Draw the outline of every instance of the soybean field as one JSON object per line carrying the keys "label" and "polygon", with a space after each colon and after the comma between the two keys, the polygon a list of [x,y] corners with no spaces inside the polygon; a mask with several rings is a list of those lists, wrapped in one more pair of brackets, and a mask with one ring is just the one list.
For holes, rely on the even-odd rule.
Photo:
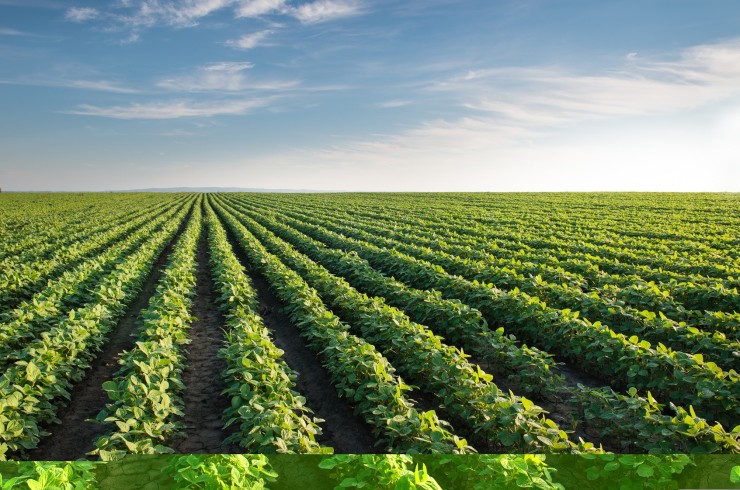
{"label": "soybean field", "polygon": [[189,453],[444,453],[740,453],[740,194],[522,193],[158,193],[2,194],[0,205],[0,460],[117,459],[126,454]]}

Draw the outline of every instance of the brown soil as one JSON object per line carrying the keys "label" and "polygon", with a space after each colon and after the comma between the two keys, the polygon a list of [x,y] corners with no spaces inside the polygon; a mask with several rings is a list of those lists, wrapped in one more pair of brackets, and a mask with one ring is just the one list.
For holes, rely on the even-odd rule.
{"label": "brown soil", "polygon": [[106,433],[108,429],[107,425],[86,421],[96,417],[109,401],[107,394],[102,387],[103,383],[113,378],[114,373],[119,369],[119,361],[121,353],[132,348],[135,344],[136,339],[133,335],[139,328],[138,317],[141,311],[146,308],[160,278],[164,267],[175,243],[183,231],[190,215],[188,215],[169,244],[163,249],[148,276],[139,294],[124,316],[112,330],[107,341],[82,380],[77,383],[71,391],[71,400],[67,406],[60,409],[57,415],[62,424],[46,427],[51,434],[40,441],[39,446],[28,453],[29,459],[38,460],[73,460],[87,457],[86,454],[94,449],[94,443],[97,438]]}
{"label": "brown soil", "polygon": [[336,453],[373,453],[378,452],[369,426],[354,414],[352,409],[346,401],[340,398],[331,383],[329,374],[320,363],[315,355],[306,345],[297,328],[282,310],[283,305],[272,291],[264,278],[248,267],[249,261],[229,234],[231,243],[236,255],[244,266],[257,293],[265,326],[271,331],[275,345],[284,351],[284,360],[298,375],[296,381],[297,389],[307,400],[307,406],[314,410],[315,416],[325,420],[320,424],[324,432],[316,439],[323,445],[333,447]]}
{"label": "brown soil", "polygon": [[572,365],[560,363],[553,371],[558,374],[562,375],[565,379],[567,384],[576,387],[578,383],[591,388],[598,388],[608,385],[596,377],[587,373]]}
{"label": "brown soil", "polygon": [[225,321],[216,304],[214,283],[210,273],[207,234],[203,231],[198,245],[197,258],[198,267],[197,272],[196,295],[193,299],[192,313],[195,318],[189,330],[191,342],[188,346],[183,377],[185,388],[183,395],[184,407],[184,437],[173,442],[173,449],[178,453],[202,453],[217,454],[243,452],[236,447],[223,443],[232,431],[224,430],[222,417],[229,404],[227,397],[221,394],[225,386],[221,373],[226,369],[226,362],[218,356],[218,352],[223,345],[223,329]]}

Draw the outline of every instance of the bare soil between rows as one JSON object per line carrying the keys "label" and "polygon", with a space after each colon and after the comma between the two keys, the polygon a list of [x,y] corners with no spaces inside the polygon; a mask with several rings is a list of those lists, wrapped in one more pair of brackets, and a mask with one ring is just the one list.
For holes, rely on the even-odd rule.
{"label": "bare soil between rows", "polygon": [[189,213],[173,238],[159,255],[140,292],[124,316],[110,332],[108,340],[83,379],[77,383],[71,391],[71,400],[68,405],[60,409],[57,415],[62,423],[45,428],[52,434],[41,440],[37,448],[28,453],[29,459],[36,460],[74,460],[88,457],[87,453],[93,450],[95,440],[108,431],[107,425],[86,421],[96,417],[109,401],[107,394],[102,388],[102,384],[111,379],[119,368],[120,355],[134,346],[136,340],[133,335],[140,327],[138,320],[141,310],[147,307],[150,298],[154,293],[170,254],[190,218]]}
{"label": "bare soil between rows", "polygon": [[217,454],[242,452],[236,447],[223,442],[234,431],[235,427],[223,429],[223,415],[229,404],[228,398],[222,394],[225,386],[222,374],[226,367],[226,362],[217,355],[224,342],[223,330],[225,320],[216,304],[215,287],[210,271],[207,232],[203,230],[198,244],[197,257],[196,294],[193,299],[192,314],[195,318],[189,330],[190,343],[187,347],[187,352],[182,380],[185,386],[183,395],[184,409],[184,437],[174,440],[173,447],[176,453],[200,453]]}

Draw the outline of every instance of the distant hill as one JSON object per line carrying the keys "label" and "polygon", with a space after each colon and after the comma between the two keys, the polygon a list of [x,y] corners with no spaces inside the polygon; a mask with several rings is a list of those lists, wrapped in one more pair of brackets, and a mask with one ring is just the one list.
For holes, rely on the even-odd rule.
{"label": "distant hill", "polygon": [[173,187],[169,188],[151,188],[116,191],[114,192],[264,192],[287,193],[316,192],[340,192],[338,191],[323,191],[307,189],[275,189],[253,188],[225,187]]}

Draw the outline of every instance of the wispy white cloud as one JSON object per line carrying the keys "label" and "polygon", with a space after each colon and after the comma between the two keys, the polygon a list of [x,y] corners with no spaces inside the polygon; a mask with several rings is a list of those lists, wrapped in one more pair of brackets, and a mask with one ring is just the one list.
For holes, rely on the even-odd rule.
{"label": "wispy white cloud", "polygon": [[230,100],[206,101],[178,100],[148,103],[136,103],[125,106],[110,106],[106,107],[87,104],[80,105],[76,110],[66,111],[67,114],[102,117],[127,120],[160,120],[196,117],[209,117],[225,115],[244,115],[258,108],[266,106],[273,101],[276,97],[263,97],[265,98]]}
{"label": "wispy white cloud", "polygon": [[67,10],[65,14],[65,19],[74,22],[83,22],[97,18],[100,16],[100,12],[96,8],[82,7],[72,7]]}
{"label": "wispy white cloud", "polygon": [[103,80],[71,80],[66,83],[62,82],[59,86],[63,86],[67,88],[74,88],[91,90],[123,94],[130,94],[139,93],[139,90],[121,85],[115,82]]}
{"label": "wispy white cloud", "polygon": [[106,80],[96,80],[48,79],[43,79],[21,78],[12,80],[0,80],[0,84],[15,85],[31,86],[50,87],[72,89],[79,89],[105,92],[123,94],[132,94],[141,92],[137,89],[122,85],[118,82]]}
{"label": "wispy white cloud", "polygon": [[539,133],[535,130],[497,122],[489,118],[479,117],[462,117],[454,120],[437,119],[425,122],[416,127],[408,129],[396,134],[379,134],[367,139],[346,143],[318,152],[318,157],[335,161],[351,161],[368,163],[379,162],[393,164],[405,161],[418,161],[418,157],[434,155],[434,160],[444,156],[457,158],[462,157],[472,158],[493,148],[536,137]]}
{"label": "wispy white cloud", "polygon": [[19,36],[17,37],[26,36],[30,36],[33,35],[24,31],[16,30],[16,29],[0,27],[0,36]]}
{"label": "wispy white cloud", "polygon": [[[735,131],[740,120],[740,39],[720,43],[693,47],[681,51],[671,59],[634,56],[615,62],[614,68],[600,73],[582,74],[560,67],[501,67],[474,70],[428,84],[426,89],[438,98],[450,97],[465,115],[423,122],[395,133],[381,134],[313,152],[304,158],[348,167],[348,174],[393,167],[397,179],[411,178],[417,185],[404,188],[480,190],[491,189],[526,190],[576,189],[581,190],[666,190],[673,189],[738,190],[740,174],[727,171],[737,166],[738,150]],[[718,114],[715,121],[708,115],[708,128],[699,127],[691,114],[698,109]],[[593,173],[616,171],[598,188]],[[610,130],[587,134],[588,128],[608,122]],[[435,176],[426,180],[419,177],[421,167]]]}
{"label": "wispy white cloud", "polygon": [[256,17],[268,14],[274,12],[281,12],[285,10],[285,0],[240,0],[235,8],[235,13],[237,17]]}
{"label": "wispy white cloud", "polygon": [[119,43],[123,45],[136,43],[137,42],[141,39],[139,31],[133,30],[128,34],[128,36],[120,40]]}
{"label": "wispy white cloud", "polygon": [[251,90],[282,90],[298,86],[298,81],[282,80],[254,80],[247,76],[247,71],[253,67],[253,63],[245,62],[219,62],[197,67],[193,73],[159,80],[156,85],[162,89],[181,92],[205,92],[209,91],[236,92]]}
{"label": "wispy white cloud", "polygon": [[262,41],[272,34],[273,30],[264,30],[244,35],[237,39],[229,40],[225,42],[226,45],[235,49],[242,50],[247,50],[252,49],[262,44]]}
{"label": "wispy white cloud", "polygon": [[212,63],[201,68],[208,72],[238,73],[243,71],[254,67],[254,64],[250,62],[218,62]]}
{"label": "wispy white cloud", "polygon": [[233,0],[182,0],[178,2],[168,2],[162,4],[155,0],[148,3],[149,12],[156,15],[171,25],[186,27],[193,26],[198,24],[198,20],[233,4]]}
{"label": "wispy white cloud", "polygon": [[[66,12],[66,19],[75,22],[82,22],[94,19],[104,19],[109,22],[133,29],[141,29],[161,25],[167,25],[180,28],[197,26],[203,18],[221,10],[230,9],[236,18],[249,18],[273,15],[292,17],[305,24],[311,24],[360,14],[363,10],[360,0],[318,0],[298,5],[291,5],[285,0],[119,0],[117,8],[104,11],[88,7],[71,7]],[[249,40],[245,37],[241,42],[243,49],[249,49]]]}
{"label": "wispy white cloud", "polygon": [[182,0],[172,1],[150,0],[141,0],[136,2],[130,1],[122,2],[121,7],[135,10],[128,14],[115,14],[111,16],[114,20],[134,28],[151,27],[158,24],[163,24],[178,27],[192,27],[198,25],[200,19],[222,9],[233,5],[236,0]]}
{"label": "wispy white cloud", "polygon": [[398,100],[390,100],[382,102],[377,104],[377,107],[382,108],[396,108],[406,106],[412,103],[410,100],[402,100],[396,99]]}
{"label": "wispy white cloud", "polygon": [[313,2],[303,4],[290,10],[290,14],[304,24],[310,24],[346,17],[357,15],[362,12],[361,6],[357,1],[349,0],[318,0]]}
{"label": "wispy white cloud", "polygon": [[628,57],[629,63],[606,73],[582,75],[553,67],[505,67],[468,71],[458,76],[431,84],[427,90],[446,93],[458,98],[467,108],[486,112],[500,120],[520,125],[555,125],[592,119],[659,114],[696,108],[740,93],[740,39],[722,43],[692,47],[681,52],[677,60],[670,61],[638,57],[631,53]]}

